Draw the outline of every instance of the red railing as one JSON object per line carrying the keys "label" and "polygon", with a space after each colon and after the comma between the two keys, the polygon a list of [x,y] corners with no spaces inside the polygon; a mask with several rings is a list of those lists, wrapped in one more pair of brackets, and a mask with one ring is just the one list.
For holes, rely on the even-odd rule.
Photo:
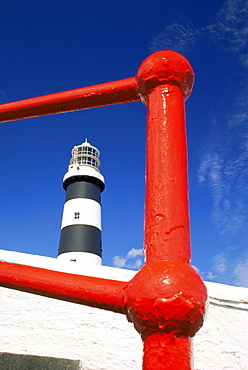
{"label": "red railing", "polygon": [[185,58],[173,51],[160,51],[150,56],[141,64],[136,77],[104,84],[44,96],[7,104],[0,106],[0,122],[25,118],[140,100],[148,106],[147,125],[146,199],[145,210],[145,235],[144,239],[145,263],[130,282],[124,282],[70,274],[1,262],[0,285],[6,287],[91,306],[126,314],[128,319],[133,322],[136,329],[140,334],[144,343],[143,370],[182,369],[191,369],[191,339],[202,325],[207,295],[202,279],[190,265],[190,250],[188,204],[187,161],[184,102],[191,93],[194,77],[191,66]]}

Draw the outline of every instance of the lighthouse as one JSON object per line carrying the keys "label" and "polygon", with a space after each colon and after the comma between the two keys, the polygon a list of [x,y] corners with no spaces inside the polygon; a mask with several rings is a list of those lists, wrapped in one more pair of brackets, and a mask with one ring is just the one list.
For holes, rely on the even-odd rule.
{"label": "lighthouse", "polygon": [[93,264],[102,265],[102,249],[101,226],[101,194],[105,187],[104,178],[99,170],[100,164],[99,155],[100,157],[100,151],[86,140],[81,145],[75,146],[72,150],[72,157],[68,166],[68,170],[63,179],[63,187],[66,193],[62,219],[60,239],[58,253],[58,259],[61,260],[77,262],[85,264]]}

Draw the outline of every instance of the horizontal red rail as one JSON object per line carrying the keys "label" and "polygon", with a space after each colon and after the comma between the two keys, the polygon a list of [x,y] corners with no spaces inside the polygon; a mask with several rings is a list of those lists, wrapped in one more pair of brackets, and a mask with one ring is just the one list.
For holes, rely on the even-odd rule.
{"label": "horizontal red rail", "polygon": [[43,269],[29,266],[0,262],[0,276],[1,286],[44,296],[94,307],[108,310],[119,313],[124,313],[123,305],[123,289],[127,284],[126,282],[79,275]]}
{"label": "horizontal red rail", "polygon": [[137,85],[135,77],[130,78],[102,84],[57,93],[33,98],[0,105],[0,122],[5,122],[22,119],[53,114],[79,110],[116,104],[138,101],[139,97],[137,91]]}

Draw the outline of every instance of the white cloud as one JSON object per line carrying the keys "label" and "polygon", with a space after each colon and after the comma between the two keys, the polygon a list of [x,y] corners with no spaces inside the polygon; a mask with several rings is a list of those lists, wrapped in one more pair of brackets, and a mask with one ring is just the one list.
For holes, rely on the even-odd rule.
{"label": "white cloud", "polygon": [[196,29],[185,20],[181,20],[180,22],[178,21],[170,25],[166,26],[166,28],[152,40],[150,48],[153,53],[158,50],[162,50],[171,49],[183,53],[194,45],[197,40],[198,40],[201,33],[201,30]]}
{"label": "white cloud", "polygon": [[143,261],[140,259],[137,260],[133,263],[129,263],[125,266],[129,269],[133,269],[136,270],[141,269],[139,268],[143,265]]}
{"label": "white cloud", "polygon": [[241,53],[247,51],[248,33],[247,21],[248,19],[248,0],[228,0],[217,15],[215,23],[212,24],[206,27],[206,31],[208,29],[215,42],[222,42],[226,47],[228,49],[232,51]]}
{"label": "white cloud", "polygon": [[234,275],[236,285],[246,287],[248,287],[248,257],[247,260],[241,261],[238,263],[234,269],[233,275]]}
{"label": "white cloud", "polygon": [[225,49],[239,54],[240,61],[246,66],[247,60],[244,55],[247,54],[248,30],[247,22],[248,18],[248,0],[228,0],[223,6],[221,10],[217,13],[213,23],[201,28],[197,28],[192,25],[185,19],[180,19],[169,25],[152,40],[150,48],[152,52],[167,49],[173,49],[183,54],[196,46],[197,42],[211,41],[215,44],[222,45]]}
{"label": "white cloud", "polygon": [[206,277],[208,281],[209,280],[214,280],[217,276],[218,275],[214,275],[211,271],[209,272],[208,272]]}
{"label": "white cloud", "polygon": [[247,253],[239,253],[239,248],[233,247],[236,252],[236,256],[232,254],[233,248],[228,248],[221,253],[215,255],[212,260],[213,264],[212,265],[211,271],[208,271],[206,277],[207,280],[214,280],[224,284],[234,285],[237,286],[248,287],[248,260]]}
{"label": "white cloud", "polygon": [[144,252],[143,249],[138,249],[132,248],[127,254],[127,259],[134,258],[136,258],[138,256],[143,256]]}
{"label": "white cloud", "polygon": [[247,183],[248,169],[246,163],[246,159],[248,156],[248,151],[247,144],[243,138],[246,138],[245,131],[247,129],[246,124],[240,126],[223,128],[223,136],[218,138],[215,134],[215,141],[207,145],[203,152],[198,174],[198,180],[201,186],[205,186],[210,189],[213,202],[213,207],[212,216],[215,226],[221,234],[226,236],[227,238],[242,233],[246,230],[247,218],[247,212],[246,205],[248,200]]}
{"label": "white cloud", "polygon": [[227,257],[226,257],[225,253],[221,253],[214,256],[213,259],[212,271],[208,271],[206,277],[207,280],[215,280],[216,278],[221,279],[221,278],[228,269]]}
{"label": "white cloud", "polygon": [[227,259],[224,254],[225,253],[221,253],[214,256],[214,263],[213,270],[221,274],[225,272],[227,268]]}
{"label": "white cloud", "polygon": [[116,256],[112,258],[114,267],[116,267],[120,268],[125,267],[126,263],[126,258],[120,256]]}
{"label": "white cloud", "polygon": [[143,262],[143,258],[136,258],[139,257],[143,257],[144,254],[143,249],[138,249],[132,248],[126,255],[125,257],[121,256],[116,256],[112,258],[114,267],[123,268],[125,268],[137,270],[142,266]]}

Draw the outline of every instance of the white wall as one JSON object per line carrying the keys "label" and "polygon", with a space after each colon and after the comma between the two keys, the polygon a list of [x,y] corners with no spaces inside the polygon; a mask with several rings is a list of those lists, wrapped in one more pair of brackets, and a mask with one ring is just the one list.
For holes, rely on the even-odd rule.
{"label": "white wall", "polygon": [[195,370],[217,370],[226,369],[224,370],[248,369],[248,288],[243,288],[235,287],[209,282],[205,282],[208,291],[209,299],[209,304],[207,313],[203,327],[196,335],[194,339],[194,348]]}
{"label": "white wall", "polygon": [[11,290],[0,288],[0,304],[0,352],[8,352],[22,354],[27,354],[74,359],[81,359],[83,369],[91,370],[110,369],[116,370],[137,369],[141,369],[142,344],[138,334],[127,321],[124,315],[114,313],[98,309],[94,309],[79,305]]}
{"label": "white wall", "polygon": [[[71,359],[80,359],[84,370],[111,370],[142,369],[142,343],[139,335],[123,315],[39,296],[12,290],[0,287],[0,352],[6,352],[66,358]],[[210,298],[208,313],[203,327],[194,339],[194,346],[195,370],[248,369],[247,345],[248,341],[247,329],[248,315],[248,288],[239,288],[212,283],[206,283]],[[135,272],[121,269],[120,280],[128,280]],[[118,269],[105,268],[98,273],[107,277],[115,271],[118,275]],[[43,256],[42,260],[36,256],[29,257],[35,266],[35,259],[42,264],[49,261]],[[10,256],[12,260],[21,257],[16,254]],[[65,266],[61,269],[66,270]]]}

